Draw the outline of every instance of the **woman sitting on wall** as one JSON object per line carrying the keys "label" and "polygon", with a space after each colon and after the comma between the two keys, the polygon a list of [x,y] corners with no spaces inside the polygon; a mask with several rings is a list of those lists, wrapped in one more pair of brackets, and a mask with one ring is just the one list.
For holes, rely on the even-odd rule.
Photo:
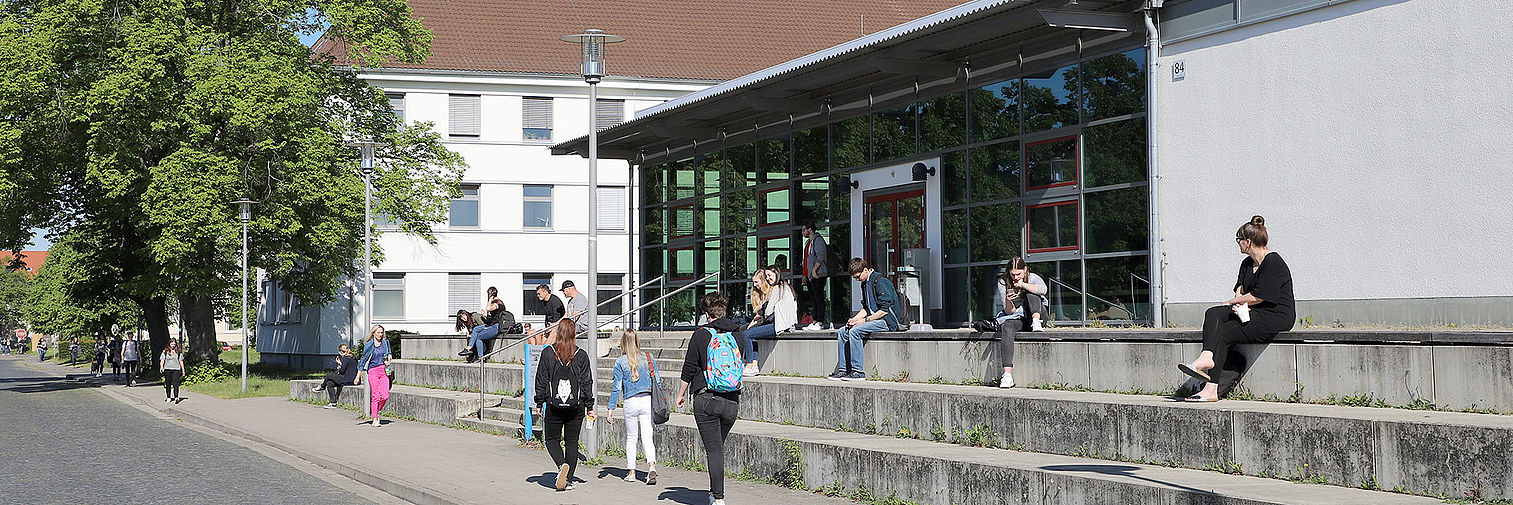
{"label": "woman sitting on wall", "polygon": [[1043,298],[1048,292],[1048,287],[1041,277],[1030,272],[1026,263],[1021,257],[1014,257],[1005,264],[1003,272],[995,285],[997,297],[1002,299],[1002,310],[997,317],[1000,357],[1003,374],[999,384],[1000,388],[1012,388],[1015,384],[1013,377],[1013,347],[1018,331],[1041,331],[1046,310]]}
{"label": "woman sitting on wall", "polygon": [[1270,341],[1277,333],[1290,330],[1296,318],[1294,304],[1293,285],[1290,270],[1281,257],[1267,248],[1268,233],[1263,216],[1256,215],[1238,229],[1235,238],[1239,251],[1247,256],[1242,260],[1234,290],[1234,296],[1223,304],[1207,309],[1203,330],[1203,350],[1194,362],[1177,364],[1180,371],[1205,382],[1200,392],[1186,399],[1193,402],[1213,402],[1218,400],[1218,383],[1209,370],[1223,370],[1232,346],[1239,343],[1258,343]]}
{"label": "woman sitting on wall", "polygon": [[747,361],[743,375],[752,376],[761,374],[757,361],[759,356],[754,339],[761,338],[772,338],[779,334],[791,331],[797,323],[797,305],[795,293],[786,280],[782,278],[782,269],[777,265],[771,265],[754,273],[752,280],[753,284],[752,304],[755,314],[744,333],[746,337],[746,345],[743,356]]}

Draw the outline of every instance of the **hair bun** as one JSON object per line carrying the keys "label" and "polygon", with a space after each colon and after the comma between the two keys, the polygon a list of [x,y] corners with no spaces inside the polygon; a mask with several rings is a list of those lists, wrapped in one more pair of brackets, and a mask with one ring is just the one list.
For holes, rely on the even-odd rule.
{"label": "hair bun", "polygon": [[1265,227],[1265,220],[1262,216],[1258,215],[1254,215],[1250,220],[1250,224],[1256,226],[1261,227]]}

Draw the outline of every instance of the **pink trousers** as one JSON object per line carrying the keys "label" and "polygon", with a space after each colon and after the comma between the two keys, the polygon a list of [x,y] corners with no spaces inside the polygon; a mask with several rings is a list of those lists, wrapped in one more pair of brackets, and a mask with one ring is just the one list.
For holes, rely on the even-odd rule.
{"label": "pink trousers", "polygon": [[368,370],[368,381],[370,392],[370,416],[376,418],[379,411],[382,410],[389,396],[390,383],[384,366],[381,365]]}

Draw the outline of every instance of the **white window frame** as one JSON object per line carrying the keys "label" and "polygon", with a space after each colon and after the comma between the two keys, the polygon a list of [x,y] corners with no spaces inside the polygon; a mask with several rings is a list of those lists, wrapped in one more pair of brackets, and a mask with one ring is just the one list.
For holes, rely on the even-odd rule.
{"label": "white window frame", "polygon": [[[522,227],[529,230],[550,230],[554,229],[554,211],[553,196],[555,192],[553,185],[545,185],[531,184],[522,186]],[[543,203],[547,203],[547,222],[543,225],[535,224],[528,221],[531,215],[526,209],[531,203]],[[548,196],[526,196],[526,191],[533,187],[538,188],[543,187],[548,190]]]}
{"label": "white window frame", "polygon": [[[524,96],[522,100],[522,141],[530,143],[551,143],[554,137],[553,126],[553,112],[554,100],[550,97]],[[539,134],[544,130],[544,136]]]}
{"label": "white window frame", "polygon": [[474,94],[448,94],[448,135],[450,139],[473,140],[481,139],[481,96]]}
{"label": "white window frame", "polygon": [[[449,203],[448,224],[449,228],[458,229],[477,229],[481,227],[482,222],[481,217],[482,211],[480,194],[481,190],[481,186],[477,184],[463,184],[458,187],[463,194],[459,197],[451,199],[451,203]],[[453,223],[453,214],[456,208],[451,205],[458,201],[468,201],[475,202],[474,209],[475,214],[473,217],[477,224],[467,225],[459,225]]]}
{"label": "white window frame", "polygon": [[[373,312],[373,319],[389,321],[405,319],[405,273],[373,273],[373,294],[367,302]],[[397,291],[400,295],[399,313],[397,315],[381,314],[377,312],[376,294],[381,291]],[[382,283],[381,280],[394,280],[398,279],[398,283]]]}

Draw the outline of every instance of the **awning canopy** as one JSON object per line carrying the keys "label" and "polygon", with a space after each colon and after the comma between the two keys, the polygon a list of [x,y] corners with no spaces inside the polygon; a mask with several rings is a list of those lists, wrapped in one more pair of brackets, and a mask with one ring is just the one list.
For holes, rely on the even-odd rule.
{"label": "awning canopy", "polygon": [[[988,84],[1009,76],[1052,71],[1079,56],[1114,44],[1129,45],[1131,38],[1144,33],[1138,17],[1145,0],[981,0],[965,4],[858,39],[713,86],[642,111],[636,119],[599,132],[599,157],[644,163],[658,163],[734,145],[907,104],[921,98]],[[587,136],[554,145],[553,154],[587,156]]]}

